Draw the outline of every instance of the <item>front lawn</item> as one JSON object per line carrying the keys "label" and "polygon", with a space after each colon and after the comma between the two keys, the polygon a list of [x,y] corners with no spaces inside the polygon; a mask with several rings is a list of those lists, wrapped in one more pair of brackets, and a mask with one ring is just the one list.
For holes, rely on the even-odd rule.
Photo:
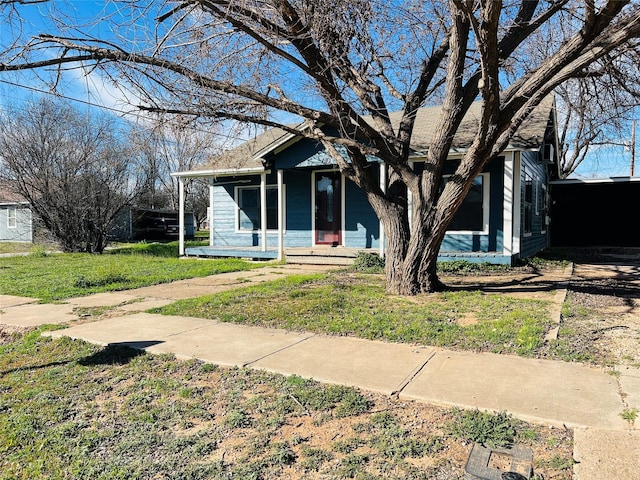
{"label": "front lawn", "polygon": [[124,290],[189,278],[199,277],[232,271],[241,271],[255,268],[261,265],[239,259],[217,259],[213,260],[181,259],[167,254],[174,246],[165,244],[157,246],[151,245],[147,248],[139,247],[132,247],[124,253],[114,251],[100,255],[92,254],[35,254],[17,257],[0,258],[0,294],[4,294],[38,298],[43,302],[50,302],[107,291]]}
{"label": "front lawn", "polygon": [[500,445],[519,442],[533,449],[537,479],[570,480],[572,471],[572,431],[528,424],[503,413],[470,412],[409,402],[338,385],[325,385],[295,376],[286,377],[261,371],[220,367],[195,361],[180,361],[169,355],[151,355],[118,345],[103,347],[65,338],[53,340],[35,331],[0,341],[0,480],[63,480],[182,479],[186,480],[225,479],[265,479],[286,478],[291,480],[364,478],[429,479],[461,479],[472,442],[479,441]]}
{"label": "front lawn", "polygon": [[383,276],[340,272],[335,274],[294,276],[197,298],[183,300],[153,311],[165,314],[207,318],[228,322],[341,335],[353,335],[361,338],[432,345],[469,350],[532,355],[544,341],[544,336],[551,326],[548,301],[520,298],[502,294],[487,294],[480,291],[459,290],[410,298],[389,295],[385,293]]}

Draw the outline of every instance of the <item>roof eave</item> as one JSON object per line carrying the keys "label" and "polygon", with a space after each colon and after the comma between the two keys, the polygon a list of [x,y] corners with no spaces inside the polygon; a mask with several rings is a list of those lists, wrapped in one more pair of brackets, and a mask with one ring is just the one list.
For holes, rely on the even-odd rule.
{"label": "roof eave", "polygon": [[175,178],[183,178],[206,177],[236,176],[250,175],[254,175],[271,172],[263,167],[251,167],[249,168],[238,168],[216,169],[202,170],[190,171],[174,172],[169,175]]}

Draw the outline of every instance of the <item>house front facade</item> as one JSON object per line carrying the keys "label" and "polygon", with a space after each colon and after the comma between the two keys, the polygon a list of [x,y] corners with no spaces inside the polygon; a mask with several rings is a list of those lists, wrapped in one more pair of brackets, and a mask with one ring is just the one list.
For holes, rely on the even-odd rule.
{"label": "house front facade", "polygon": [[[328,249],[363,250],[385,255],[385,232],[363,192],[340,173],[335,163],[318,143],[277,129],[272,129],[235,149],[199,170],[174,173],[182,185],[189,177],[208,177],[210,185],[210,246],[180,249],[186,255],[211,256],[242,256],[256,258],[288,258],[300,249],[319,254]],[[476,180],[452,223],[439,252],[439,260],[462,260],[509,264],[537,253],[548,245],[547,211],[548,201],[547,183],[555,164],[556,143],[553,102],[547,102],[536,111],[515,137],[512,145],[489,163]],[[414,154],[411,158],[414,170],[420,173],[439,113],[439,107],[420,110],[416,121]],[[454,172],[470,140],[464,132],[455,140],[445,171],[445,179]],[[384,191],[388,167],[378,159],[370,158],[370,164]],[[473,108],[459,131],[472,133]]]}

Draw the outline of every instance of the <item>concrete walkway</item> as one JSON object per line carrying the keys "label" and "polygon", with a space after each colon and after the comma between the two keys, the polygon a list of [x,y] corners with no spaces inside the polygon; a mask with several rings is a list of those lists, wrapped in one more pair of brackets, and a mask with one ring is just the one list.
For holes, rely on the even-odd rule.
{"label": "concrete walkway", "polygon": [[574,428],[575,450],[574,480],[640,480],[640,432],[619,416],[624,409],[640,408],[640,369],[629,368],[614,375],[601,369],[579,364],[482,353],[455,352],[442,349],[328,336],[230,324],[194,318],[147,314],[144,310],[169,303],[176,299],[191,297],[249,283],[268,280],[288,274],[326,270],[322,267],[290,265],[182,281],[123,292],[94,295],[70,300],[65,305],[38,304],[32,299],[0,295],[0,323],[31,326],[46,323],[66,323],[77,318],[73,311],[76,306],[116,306],[122,313],[105,320],[81,324],[48,333],[54,337],[68,336],[103,345],[118,343],[127,344],[154,353],[172,353],[181,358],[195,358],[215,364],[256,368],[284,374],[296,374],[325,382],[354,386],[405,399],[434,404],[511,412],[515,417],[545,425]]}

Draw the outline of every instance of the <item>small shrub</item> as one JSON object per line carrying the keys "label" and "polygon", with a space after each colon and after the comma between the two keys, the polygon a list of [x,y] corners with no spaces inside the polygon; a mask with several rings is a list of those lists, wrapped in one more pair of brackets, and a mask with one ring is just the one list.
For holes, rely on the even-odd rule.
{"label": "small shrub", "polygon": [[455,408],[455,418],[449,426],[449,433],[456,438],[463,439],[470,442],[474,442],[492,447],[502,447],[512,445],[517,433],[516,429],[518,424],[509,414],[502,412],[495,414],[473,410],[463,411]]}
{"label": "small shrub", "polygon": [[367,252],[358,252],[353,264],[353,267],[356,271],[364,273],[383,273],[385,266],[385,260],[378,255],[373,253]]}

